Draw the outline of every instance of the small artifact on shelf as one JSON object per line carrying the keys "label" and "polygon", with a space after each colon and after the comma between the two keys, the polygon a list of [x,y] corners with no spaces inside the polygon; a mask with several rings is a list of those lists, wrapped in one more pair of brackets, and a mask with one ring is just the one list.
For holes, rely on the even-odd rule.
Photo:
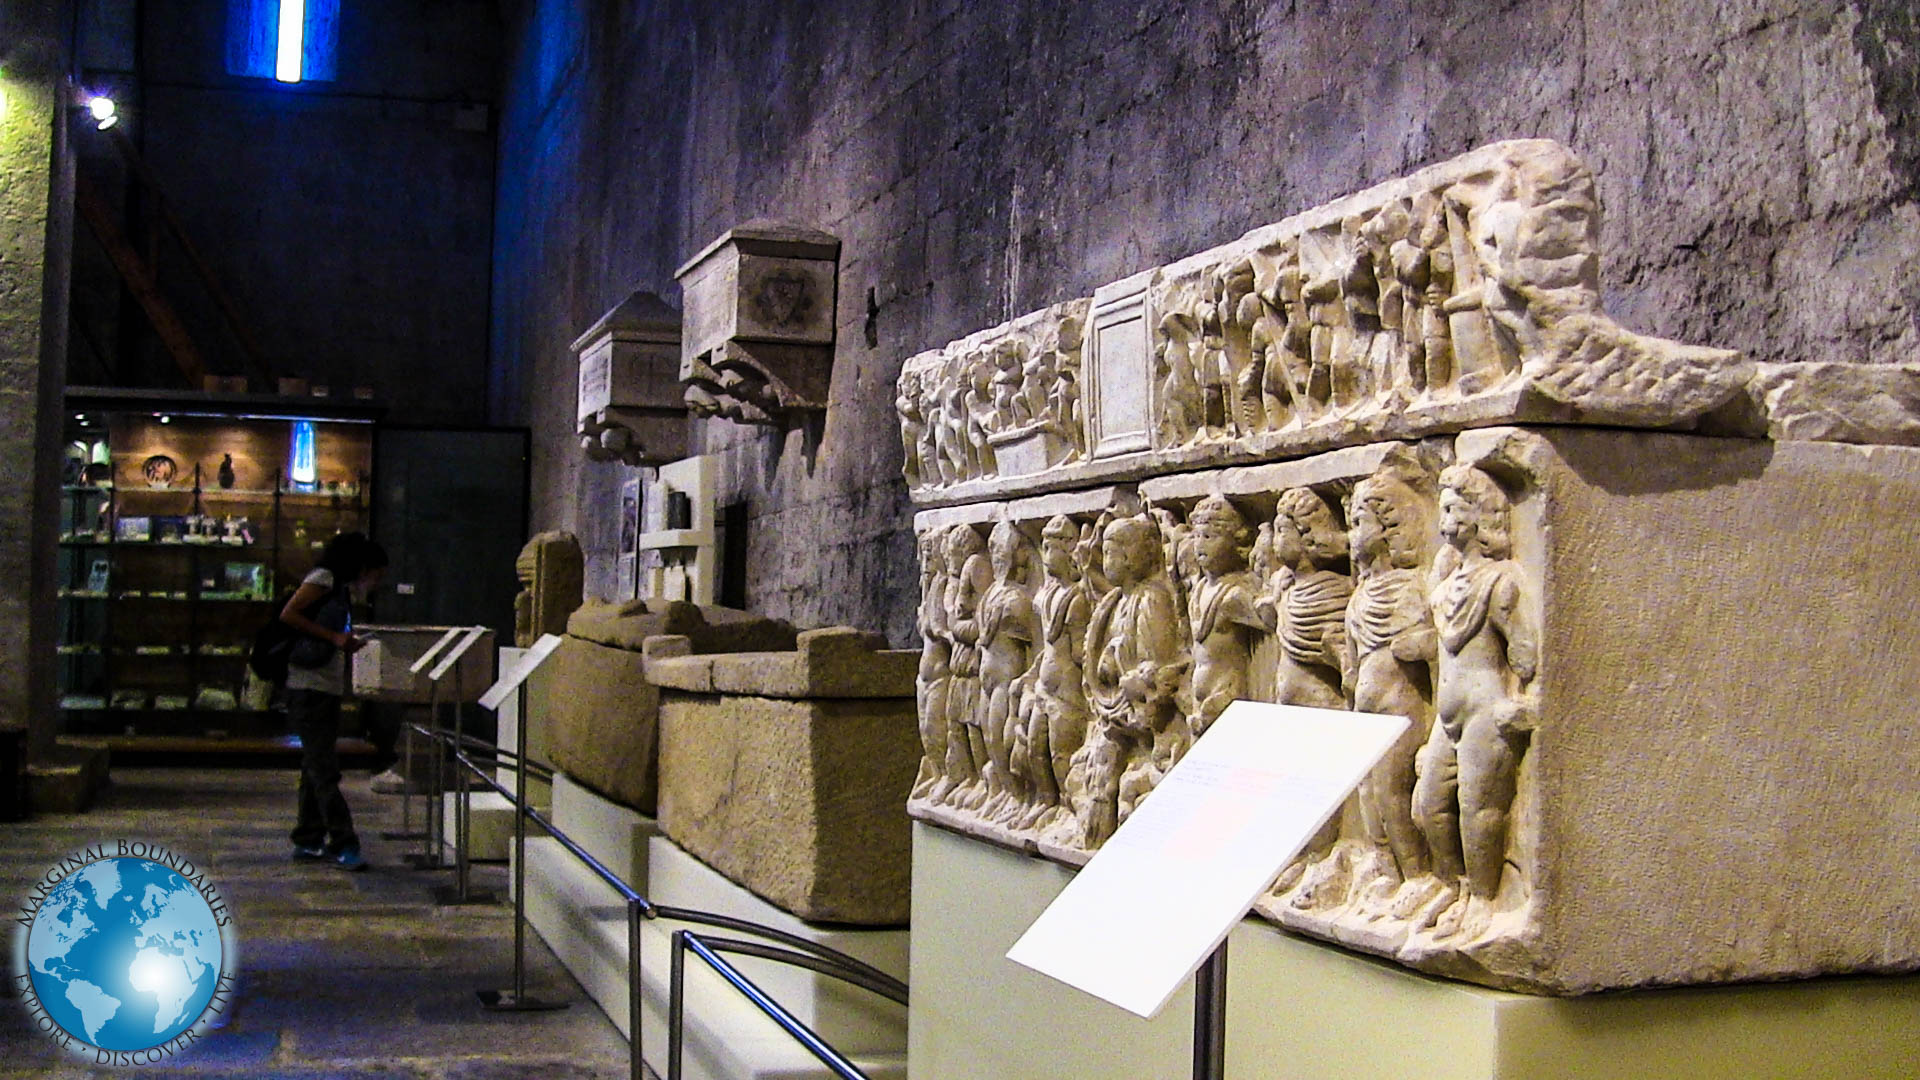
{"label": "small artifact on shelf", "polygon": [[165,656],[174,654],[174,647],[166,645],[142,645],[134,648],[133,653],[137,656]]}
{"label": "small artifact on shelf", "polygon": [[167,488],[178,474],[178,466],[174,459],[164,454],[153,454],[142,463],[142,475],[152,487],[162,489]]}
{"label": "small artifact on shelf", "polygon": [[188,708],[190,703],[189,699],[186,695],[178,694],[160,694],[153,697],[152,708],[157,711],[182,711]]}
{"label": "small artifact on shelf", "polygon": [[60,707],[64,710],[82,711],[87,710],[99,710],[107,707],[107,701],[103,696],[87,694],[67,694],[60,699]]}
{"label": "small artifact on shelf", "polygon": [[221,464],[217,472],[217,482],[222,490],[234,488],[236,481],[236,476],[231,453],[225,453]]}
{"label": "small artifact on shelf", "polygon": [[124,542],[144,542],[150,539],[153,519],[145,516],[121,516],[115,522],[115,539]]}
{"label": "small artifact on shelf", "polygon": [[223,687],[203,686],[197,692],[193,701],[193,708],[211,711],[232,711],[238,708],[238,699],[233,690]]}
{"label": "small artifact on shelf", "polygon": [[145,691],[134,689],[124,689],[114,691],[111,698],[111,708],[115,710],[131,711],[144,710],[147,706],[148,697]]}
{"label": "small artifact on shelf", "polygon": [[90,565],[86,589],[89,592],[105,595],[109,587],[110,573],[110,562],[105,559],[95,559]]}

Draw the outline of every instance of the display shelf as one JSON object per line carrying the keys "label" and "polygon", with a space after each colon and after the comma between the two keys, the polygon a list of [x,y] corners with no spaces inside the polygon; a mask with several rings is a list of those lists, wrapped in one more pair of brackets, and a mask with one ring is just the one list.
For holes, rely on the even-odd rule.
{"label": "display shelf", "polygon": [[95,482],[66,486],[58,547],[61,614],[56,642],[62,709],[69,732],[192,737],[234,730],[260,734],[284,723],[249,711],[208,705],[263,703],[244,663],[252,636],[273,605],[303,577],[322,540],[338,531],[367,530],[371,490],[372,434],[369,425],[316,420],[315,437],[302,443],[301,465],[336,487],[305,492],[287,482],[298,418],[174,413],[165,425],[156,412],[70,402],[69,460],[109,469]]}

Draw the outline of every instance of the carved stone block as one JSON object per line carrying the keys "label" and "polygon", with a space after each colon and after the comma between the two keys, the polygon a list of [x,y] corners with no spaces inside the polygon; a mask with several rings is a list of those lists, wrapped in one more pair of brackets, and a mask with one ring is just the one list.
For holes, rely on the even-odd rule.
{"label": "carved stone block", "polygon": [[926,587],[921,703],[926,758],[911,813],[981,838],[1077,864],[1106,837],[1229,700],[1244,698],[1409,715],[1414,727],[1257,910],[1289,928],[1483,984],[1559,995],[1636,986],[1920,969],[1920,923],[1905,901],[1920,884],[1920,866],[1907,856],[1920,789],[1920,752],[1907,703],[1920,693],[1920,670],[1898,660],[1920,647],[1897,572],[1920,547],[1920,451],[1557,427],[1485,429],[1423,442],[1376,444],[1294,462],[1164,476],[1109,492],[1109,508],[1027,517],[1043,500],[921,515]]}
{"label": "carved stone block", "polygon": [[788,912],[809,920],[874,925],[903,924],[909,915],[910,825],[901,812],[920,754],[914,719],[912,669],[917,654],[888,652],[872,635],[837,628],[801,633],[794,652],[651,658],[648,671],[661,690],[660,822],[664,832],[707,864]]}
{"label": "carved stone block", "polygon": [[677,376],[680,348],[680,314],[651,292],[636,291],[587,330],[571,345],[579,364],[577,429],[583,451],[593,460],[617,460],[629,465],[656,464],[677,460],[688,454],[686,407],[680,398]]}
{"label": "carved stone block", "polygon": [[[919,707],[924,758],[909,812],[960,832],[1075,864],[1097,849],[1233,699],[1405,715],[1413,723],[1257,909],[1285,926],[1422,968],[1500,987],[1565,995],[1638,986],[1920,970],[1912,837],[1920,816],[1920,750],[1908,704],[1920,693],[1919,637],[1901,572],[1920,550],[1920,449],[1872,444],[1920,442],[1920,368],[1753,364],[1736,353],[1644,336],[1619,327],[1601,309],[1594,177],[1562,146],[1528,140],[1490,145],[1096,292],[1089,317],[1088,411],[1061,412],[1009,379],[1036,327],[1065,324],[1070,302],[909,359],[900,378],[902,431],[921,559]],[[1007,415],[1081,429],[1075,454],[1038,474],[1004,467],[993,437]]]}
{"label": "carved stone block", "polygon": [[687,315],[678,373],[687,405],[698,416],[723,416],[743,423],[782,424],[790,412],[825,409],[829,387],[835,327],[839,241],[829,234],[795,225],[759,220],[734,228],[705,247],[678,271]]}
{"label": "carved stone block", "polygon": [[653,604],[637,601],[622,605],[586,604],[569,618],[567,639],[546,666],[538,684],[543,696],[535,705],[548,733],[548,749],[554,766],[593,791],[652,816],[658,780],[658,690],[648,679],[642,645],[652,636],[678,635],[687,650],[704,652],[775,648],[793,643],[794,631],[785,623],[722,608],[700,608],[686,603]]}
{"label": "carved stone block", "polygon": [[577,537],[568,532],[550,531],[535,535],[523,548],[516,560],[516,573],[523,589],[515,596],[515,646],[529,649],[542,634],[565,634],[568,619],[583,601],[584,575],[584,556]]}

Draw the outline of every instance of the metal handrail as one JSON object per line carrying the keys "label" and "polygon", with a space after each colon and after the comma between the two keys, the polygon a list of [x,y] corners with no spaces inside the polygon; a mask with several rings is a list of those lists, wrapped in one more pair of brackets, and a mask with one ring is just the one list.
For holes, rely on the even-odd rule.
{"label": "metal handrail", "polygon": [[[498,746],[456,732],[421,730],[429,739],[445,742],[457,762],[506,799],[524,819],[531,820],[626,900],[629,954],[628,989],[632,1080],[643,1079],[641,921],[655,918],[717,927],[755,935],[786,945],[787,949],[737,939],[706,937],[685,929],[674,931],[676,972],[670,984],[669,1011],[675,1017],[680,1009],[679,941],[685,940],[709,964],[789,1034],[846,1080],[869,1080],[846,1058],[701,942],[712,942],[723,950],[804,968],[856,985],[904,1006],[908,1001],[909,984],[846,953],[793,934],[746,920],[696,909],[654,904],[560,829],[547,816],[521,800],[463,749],[461,743],[499,752]],[[670,1024],[670,1080],[678,1080],[677,1042],[681,1033],[677,1020]],[[527,761],[528,773],[534,772],[538,763]]]}
{"label": "metal handrail", "polygon": [[[495,762],[511,769],[518,756],[512,751],[471,735],[444,729],[437,730],[414,721],[406,724],[408,728],[432,740],[443,741],[457,740],[481,752],[480,756],[492,758]],[[537,779],[551,780],[556,772],[553,768],[538,761],[529,759],[526,766],[529,774]]]}
{"label": "metal handrail", "polygon": [[666,1080],[681,1080],[684,1012],[684,954],[690,950],[838,1076],[843,1080],[871,1080],[867,1075],[743,974],[717,954],[721,951],[733,951],[778,960],[776,949],[763,953],[751,947],[753,943],[717,938],[706,938],[692,931],[682,929],[673,932],[670,977],[668,1069]]}

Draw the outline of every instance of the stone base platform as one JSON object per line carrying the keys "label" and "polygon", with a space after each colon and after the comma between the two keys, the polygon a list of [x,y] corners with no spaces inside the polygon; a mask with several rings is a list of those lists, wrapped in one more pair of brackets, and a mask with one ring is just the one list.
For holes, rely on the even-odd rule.
{"label": "stone base platform", "polygon": [[[842,950],[902,978],[908,969],[906,932],[823,928],[801,922],[730,882],[659,834],[653,822],[561,777],[555,789],[555,825],[656,902],[748,919]],[[627,942],[624,901],[553,839],[528,841],[527,907],[529,923],[621,1031],[628,1034]],[[808,1080],[831,1077],[828,1071],[702,963],[690,961],[686,975],[686,1076],[692,1080]],[[801,970],[743,957],[732,957],[742,971],[876,1080],[901,1080],[905,1075],[906,1011],[862,990]],[[659,921],[646,924],[643,945],[643,1050],[649,1066],[664,1076],[671,932],[685,925]],[[631,865],[632,876],[623,874],[622,861]]]}
{"label": "stone base platform", "polygon": [[[1575,1075],[1587,1080],[1802,1078],[1903,1079],[1920,1059],[1920,977],[1845,978],[1554,998],[1517,994],[1427,976],[1247,920],[1230,936],[1227,1076],[1237,1080],[1285,1076],[1291,1080],[1554,1080]],[[915,822],[913,922],[940,930],[920,936],[913,953],[909,1080],[1050,1080],[1080,1076],[1112,1080],[1166,1080],[1191,1075],[1192,989],[1178,991],[1163,1014],[1148,1022],[1005,959],[1004,953],[1071,878],[1071,869]]]}

